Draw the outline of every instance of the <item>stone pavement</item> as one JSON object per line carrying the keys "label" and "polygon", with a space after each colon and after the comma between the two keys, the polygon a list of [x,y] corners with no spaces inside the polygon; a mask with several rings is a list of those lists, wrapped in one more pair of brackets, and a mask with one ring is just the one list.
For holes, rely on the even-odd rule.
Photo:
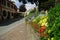
{"label": "stone pavement", "polygon": [[34,31],[32,27],[30,26],[32,25],[27,24],[27,30],[28,38],[27,36],[28,39],[26,40],[39,40],[39,38],[35,32]]}
{"label": "stone pavement", "polygon": [[[0,40],[38,40],[36,36],[35,38],[36,34],[35,36],[34,32],[32,28],[30,28],[30,26],[25,24],[25,20],[24,19],[19,23],[21,24],[17,23],[17,26],[12,29],[11,30],[7,32],[2,35],[0,35]],[[18,24],[19,24],[19,25],[18,26]],[[15,26],[15,25],[14,24],[14,26]]]}
{"label": "stone pavement", "polygon": [[[24,19],[24,18],[20,20],[17,20],[21,18],[16,18],[17,21],[14,20],[16,19],[12,20],[16,22],[13,22],[10,20],[5,22],[5,24],[8,24],[10,25],[6,25],[2,24],[3,25],[2,27],[0,23],[0,35],[1,35],[7,32],[21,24],[21,23]],[[11,22],[13,23],[9,24]],[[7,23],[6,23],[6,22],[7,22]]]}

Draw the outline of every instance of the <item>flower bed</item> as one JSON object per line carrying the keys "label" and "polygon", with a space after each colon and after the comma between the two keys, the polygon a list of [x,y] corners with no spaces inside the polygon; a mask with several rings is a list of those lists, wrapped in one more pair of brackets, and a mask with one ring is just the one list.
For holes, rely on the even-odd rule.
{"label": "flower bed", "polygon": [[55,7],[50,9],[48,15],[48,26],[46,30],[48,31],[46,32],[48,35],[48,39],[51,40],[60,40],[60,3],[58,3]]}
{"label": "flower bed", "polygon": [[46,22],[47,24],[47,20],[48,18],[46,14],[45,16],[37,17],[31,21],[30,20],[30,24],[35,31],[37,34],[38,32],[38,36],[41,37],[45,37],[49,36],[45,33],[47,25]]}
{"label": "flower bed", "polygon": [[60,3],[59,3],[53,8],[52,8],[48,11],[48,15],[43,16],[39,17],[37,17],[31,21],[29,22],[32,27],[36,32],[37,33],[39,34],[37,34],[40,38],[40,40],[60,40]]}

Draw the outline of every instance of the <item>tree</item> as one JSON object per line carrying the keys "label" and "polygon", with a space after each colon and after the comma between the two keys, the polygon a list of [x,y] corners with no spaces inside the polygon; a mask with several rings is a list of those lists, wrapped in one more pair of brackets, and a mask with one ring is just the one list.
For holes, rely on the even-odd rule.
{"label": "tree", "polygon": [[[27,0],[27,1],[32,3],[33,5],[35,2],[35,5],[38,1],[39,5],[38,3],[38,9],[39,11],[49,9],[49,7],[53,4],[49,3],[52,1],[52,2],[56,0]],[[19,0],[20,3],[22,1],[25,5],[26,0]]]}
{"label": "tree", "polygon": [[23,4],[26,4],[27,3],[26,0],[22,0]]}
{"label": "tree", "polygon": [[19,9],[20,12],[25,12],[26,10],[25,5],[24,4],[20,6]]}
{"label": "tree", "polygon": [[24,5],[25,4],[27,3],[26,0],[19,0],[20,3],[22,1]]}

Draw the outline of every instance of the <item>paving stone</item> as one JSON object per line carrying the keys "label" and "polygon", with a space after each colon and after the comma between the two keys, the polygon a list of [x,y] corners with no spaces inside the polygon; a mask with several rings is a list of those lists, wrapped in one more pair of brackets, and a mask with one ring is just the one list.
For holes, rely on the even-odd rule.
{"label": "paving stone", "polygon": [[32,31],[33,29],[29,27],[31,26],[27,26],[25,23],[25,20],[22,20],[19,25],[15,27],[9,31],[0,36],[0,40],[36,40],[38,39],[35,39],[34,34],[34,32]]}

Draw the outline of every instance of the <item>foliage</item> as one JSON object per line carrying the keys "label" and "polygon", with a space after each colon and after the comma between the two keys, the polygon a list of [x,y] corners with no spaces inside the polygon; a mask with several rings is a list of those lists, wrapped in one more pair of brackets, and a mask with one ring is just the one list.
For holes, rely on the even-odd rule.
{"label": "foliage", "polygon": [[49,39],[52,39],[53,37],[53,40],[60,40],[60,3],[58,3],[55,7],[50,9],[48,15],[49,19],[48,17],[48,21],[47,34],[49,35]]}
{"label": "foliage", "polygon": [[32,3],[30,4],[34,4],[34,2],[37,6],[38,4],[38,9],[39,11],[44,10],[48,10],[49,8],[54,6],[55,4],[55,0],[27,0],[28,1],[25,0],[18,0],[21,2],[22,1],[24,5],[25,3],[26,5],[27,1]]}
{"label": "foliage", "polygon": [[[60,40],[60,3],[57,3],[57,5],[54,8],[52,8],[48,11],[47,21],[46,22],[48,22],[48,26],[46,28],[44,27],[42,28],[40,27],[37,32],[39,32],[40,33],[43,32],[45,30],[45,32],[43,33],[43,34],[40,34],[40,40]],[[39,21],[43,21],[43,22],[40,23],[42,23],[45,22],[44,18],[46,18],[46,17],[37,17],[36,19],[33,20],[33,22],[35,22],[35,23],[39,23]],[[46,35],[49,35],[47,37],[45,37]],[[44,37],[43,34],[45,35]],[[37,26],[37,27],[39,27]],[[43,20],[44,20],[44,21]],[[41,24],[40,24],[41,25]],[[43,28],[44,28],[44,29]],[[45,29],[46,29],[46,30]],[[45,33],[45,34],[44,33]]]}
{"label": "foliage", "polygon": [[37,6],[39,6],[39,11],[44,10],[49,10],[50,8],[55,6],[55,0],[49,0],[45,2],[43,2]]}
{"label": "foliage", "polygon": [[[45,2],[49,0],[27,0],[29,2],[32,2],[30,3],[34,2],[34,3],[38,1],[39,2]],[[19,2],[23,1],[27,1],[26,0],[19,0]]]}
{"label": "foliage", "polygon": [[35,13],[36,12],[36,8],[35,8],[31,11],[29,12],[31,13]]}
{"label": "foliage", "polygon": [[25,4],[28,2],[25,0],[19,0],[20,3],[22,1],[24,5]]}
{"label": "foliage", "polygon": [[25,12],[26,10],[25,5],[24,4],[20,6],[19,9],[20,12]]}

